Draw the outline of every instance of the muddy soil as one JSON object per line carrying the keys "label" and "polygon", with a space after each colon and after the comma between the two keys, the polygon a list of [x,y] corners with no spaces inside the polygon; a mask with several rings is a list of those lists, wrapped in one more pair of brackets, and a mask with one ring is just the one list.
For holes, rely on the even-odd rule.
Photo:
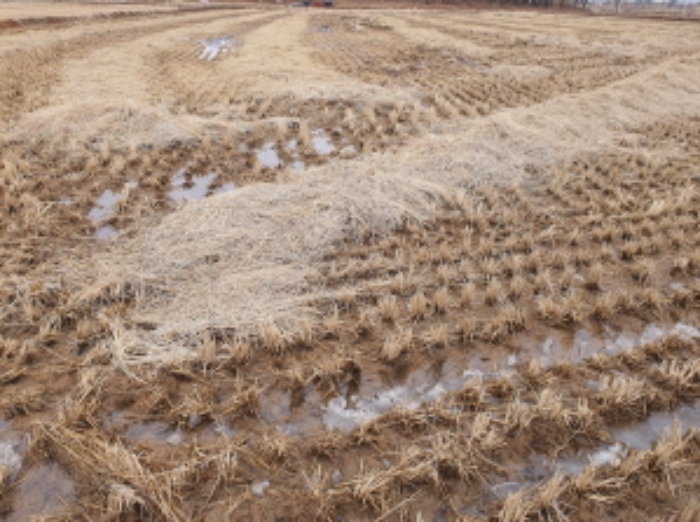
{"label": "muddy soil", "polygon": [[[287,7],[203,10],[123,8],[130,16],[113,16],[106,6],[55,9],[64,22],[4,27],[0,35],[0,516],[9,521],[43,517],[58,520],[695,520],[700,514],[700,435],[696,432],[700,391],[700,95],[698,88],[700,26],[690,23],[506,11],[302,10]],[[323,192],[357,186],[381,208],[369,212],[352,194]],[[7,4],[13,19],[35,19],[35,5]],[[254,229],[256,238],[226,241],[226,229]],[[173,320],[193,307],[192,321]],[[295,214],[273,214],[292,205]]]}

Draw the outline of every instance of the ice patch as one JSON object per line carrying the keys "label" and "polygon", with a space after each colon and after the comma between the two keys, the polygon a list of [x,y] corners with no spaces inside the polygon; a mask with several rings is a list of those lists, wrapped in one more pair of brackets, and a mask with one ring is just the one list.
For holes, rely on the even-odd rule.
{"label": "ice patch", "polygon": [[282,165],[282,162],[275,148],[275,142],[268,142],[261,149],[256,152],[256,157],[265,167],[270,168],[276,168]]}
{"label": "ice patch", "polygon": [[265,496],[265,491],[270,485],[270,481],[266,480],[258,481],[252,484],[251,487],[252,492],[257,496],[261,497]]}
{"label": "ice patch", "polygon": [[22,466],[22,459],[20,454],[16,450],[16,444],[5,442],[0,442],[0,467],[5,467],[9,469],[13,475],[19,472]]}
{"label": "ice patch", "polygon": [[320,129],[315,129],[317,130],[312,131],[312,145],[317,153],[317,154],[322,155],[327,155],[333,152],[335,148],[330,137],[326,134],[324,130]]}
{"label": "ice patch", "polygon": [[324,408],[323,421],[327,429],[349,432],[389,411],[399,408],[414,410],[424,404],[434,402],[451,391],[455,391],[471,380],[483,378],[483,373],[477,370],[466,370],[461,379],[439,382],[433,385],[423,384],[413,388],[406,386],[399,386],[382,391],[369,398],[351,398],[351,404],[343,397],[337,397],[331,400]]}
{"label": "ice patch", "polygon": [[202,199],[208,195],[211,185],[218,175],[214,173],[201,176],[192,176],[192,186],[185,187],[185,177],[186,169],[180,169],[173,177],[171,181],[172,190],[167,195],[175,202],[180,203],[185,201]]}
{"label": "ice patch", "polygon": [[650,415],[645,421],[621,428],[616,429],[612,431],[613,437],[618,441],[631,448],[639,450],[648,450],[667,432],[676,421],[680,423],[681,430],[684,432],[691,428],[700,426],[700,403],[693,405],[685,405],[672,412],[660,412]]}
{"label": "ice patch", "polygon": [[607,466],[614,466],[619,464],[626,455],[626,450],[621,443],[618,442],[610,446],[599,450],[590,455],[589,459],[591,463],[598,467]]}
{"label": "ice patch", "polygon": [[672,330],[672,333],[683,336],[688,337],[692,339],[696,339],[700,338],[700,330],[692,326],[681,323],[677,323]]}
{"label": "ice patch", "polygon": [[106,240],[114,237],[118,235],[118,231],[114,227],[107,225],[109,226],[104,226],[99,228],[96,232],[95,237],[100,240]]}
{"label": "ice patch", "polygon": [[492,492],[500,499],[504,499],[509,496],[515,494],[524,489],[530,486],[532,484],[525,482],[520,482],[511,481],[493,485],[491,488]]}
{"label": "ice patch", "polygon": [[89,212],[88,216],[95,224],[111,216],[114,212],[115,205],[123,199],[123,195],[111,190],[106,190],[97,200],[95,205]]}
{"label": "ice patch", "polygon": [[233,191],[236,187],[235,183],[231,182],[228,182],[223,185],[215,190],[213,194],[222,194]]}
{"label": "ice patch", "polygon": [[665,336],[664,330],[653,324],[649,324],[645,329],[640,339],[640,344],[645,344],[657,341],[661,339]]}
{"label": "ice patch", "polygon": [[239,43],[230,37],[215,37],[217,38],[212,38],[201,41],[200,43],[204,48],[198,58],[201,60],[213,61],[219,54],[227,52],[236,45]]}
{"label": "ice patch", "polygon": [[170,430],[167,424],[160,422],[148,422],[133,425],[128,428],[125,434],[126,438],[141,442],[147,442],[152,443],[165,442],[172,445],[179,445],[184,442],[184,438],[182,434],[179,430]]}

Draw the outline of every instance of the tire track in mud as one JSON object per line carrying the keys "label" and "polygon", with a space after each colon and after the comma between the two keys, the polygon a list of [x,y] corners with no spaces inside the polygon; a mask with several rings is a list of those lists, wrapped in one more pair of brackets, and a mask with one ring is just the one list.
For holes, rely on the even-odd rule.
{"label": "tire track in mud", "polygon": [[117,28],[72,38],[32,49],[19,49],[3,54],[0,63],[0,119],[6,125],[20,116],[46,106],[50,103],[50,92],[60,80],[61,67],[69,60],[78,59],[98,50],[129,39],[155,34],[188,24],[201,24],[220,19],[222,13],[218,13],[194,19],[181,19],[165,22],[154,27]]}

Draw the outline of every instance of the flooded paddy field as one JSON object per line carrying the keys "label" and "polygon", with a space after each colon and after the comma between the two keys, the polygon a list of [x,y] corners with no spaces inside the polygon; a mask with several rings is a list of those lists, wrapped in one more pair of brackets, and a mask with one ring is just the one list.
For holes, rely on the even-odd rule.
{"label": "flooded paddy field", "polygon": [[291,8],[50,5],[60,21],[40,22],[36,3],[0,8],[0,520],[294,520],[529,521],[698,520],[700,511],[700,37],[698,23],[519,11],[316,10]]}

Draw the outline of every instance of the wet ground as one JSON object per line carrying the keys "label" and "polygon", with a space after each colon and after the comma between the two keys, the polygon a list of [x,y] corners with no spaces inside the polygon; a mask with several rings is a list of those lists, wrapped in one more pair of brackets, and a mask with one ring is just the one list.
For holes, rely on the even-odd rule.
{"label": "wet ground", "polygon": [[[0,111],[9,137],[0,145],[1,252],[0,331],[0,515],[11,521],[44,517],[68,520],[456,520],[467,515],[482,520],[599,520],[696,519],[686,508],[697,494],[700,441],[691,429],[698,424],[699,291],[696,168],[700,143],[696,119],[667,116],[678,96],[686,113],[697,95],[685,71],[697,62],[697,25],[645,23],[532,13],[292,12],[280,9],[183,15],[182,19],[76,20],[70,25],[3,32],[0,67]],[[168,332],[166,349],[188,356],[153,365],[154,340],[163,344],[161,323],[137,311],[145,295],[153,308],[176,300],[174,281],[196,295],[200,275],[212,289],[225,278],[242,252],[252,279],[278,260],[258,256],[255,242],[230,241],[221,252],[200,251],[194,237],[191,260],[157,258],[130,280],[118,273],[96,282],[94,255],[147,256],[150,246],[131,242],[188,209],[199,218],[216,198],[284,190],[284,184],[374,174],[386,182],[366,196],[403,208],[343,208],[339,236],[310,262],[310,278],[292,290],[311,320],[297,331],[271,319],[255,334],[203,320],[201,330]],[[573,150],[555,155],[548,110],[566,112]],[[391,199],[406,187],[381,171],[410,175],[420,201]],[[598,108],[603,98],[611,120],[571,119],[568,111]],[[161,279],[145,276],[160,263],[186,268]],[[230,291],[257,305],[268,288],[243,294],[243,280]],[[640,90],[639,101],[616,105],[621,93]],[[190,224],[182,223],[169,239],[176,246]],[[208,313],[226,308],[211,298],[201,308]],[[666,436],[677,421],[682,436]]]}

